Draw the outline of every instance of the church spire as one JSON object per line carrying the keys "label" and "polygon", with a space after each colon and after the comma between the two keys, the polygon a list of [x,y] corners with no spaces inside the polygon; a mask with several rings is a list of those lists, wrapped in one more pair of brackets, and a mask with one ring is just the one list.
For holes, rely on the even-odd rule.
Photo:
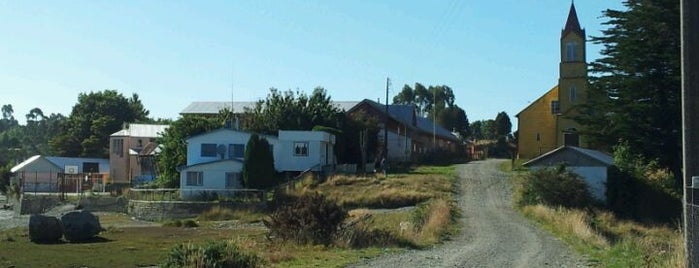
{"label": "church spire", "polygon": [[565,27],[562,31],[562,37],[571,32],[583,33],[583,30],[581,29],[576,10],[574,4],[571,0],[571,4],[567,20],[565,26]]}

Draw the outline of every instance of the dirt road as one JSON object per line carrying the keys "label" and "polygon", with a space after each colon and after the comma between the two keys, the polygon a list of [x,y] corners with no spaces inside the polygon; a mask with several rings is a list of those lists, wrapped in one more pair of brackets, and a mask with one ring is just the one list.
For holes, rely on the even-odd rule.
{"label": "dirt road", "polygon": [[585,262],[562,243],[547,233],[535,227],[512,209],[512,190],[510,176],[498,170],[498,166],[503,160],[474,161],[457,167],[460,192],[458,201],[463,213],[462,221],[463,231],[452,240],[429,250],[412,250],[399,254],[383,256],[357,265],[353,267],[465,267],[586,267]]}

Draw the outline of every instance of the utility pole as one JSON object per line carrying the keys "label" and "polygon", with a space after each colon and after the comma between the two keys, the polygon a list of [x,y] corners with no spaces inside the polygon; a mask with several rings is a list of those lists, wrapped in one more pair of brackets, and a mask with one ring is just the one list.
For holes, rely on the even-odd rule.
{"label": "utility pole", "polygon": [[695,0],[682,0],[680,9],[681,14],[682,88],[682,113],[683,175],[684,189],[683,193],[684,213],[684,236],[687,267],[692,268],[699,268],[699,236],[698,232],[699,210],[699,102],[699,54],[696,50],[699,46],[699,3]]}
{"label": "utility pole", "polygon": [[433,155],[435,151],[436,152],[436,109],[437,102],[436,104],[436,91],[437,91],[436,87],[434,88],[433,89],[433,103],[432,107],[433,123]]}
{"label": "utility pole", "polygon": [[389,106],[388,99],[390,83],[390,78],[387,77],[386,82],[386,90],[385,95],[386,93],[385,106],[385,110],[384,133],[384,155],[382,161],[381,159],[382,168],[384,172],[384,175],[387,179],[388,158],[388,130]]}

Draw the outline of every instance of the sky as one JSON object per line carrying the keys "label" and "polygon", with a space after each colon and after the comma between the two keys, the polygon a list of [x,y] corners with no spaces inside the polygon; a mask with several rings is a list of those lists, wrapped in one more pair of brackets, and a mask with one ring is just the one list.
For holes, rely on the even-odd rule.
{"label": "sky", "polygon": [[[560,33],[566,21],[571,0],[464,0],[406,1],[402,0],[300,1],[293,0],[165,1],[148,0],[134,1],[12,1],[0,0],[0,105],[11,104],[20,123],[31,108],[38,107],[46,114],[57,113],[69,115],[80,93],[114,89],[128,97],[137,93],[152,117],[177,119],[180,111],[193,101],[254,101],[266,98],[270,88],[299,91],[310,94],[315,87],[323,86],[334,101],[385,100],[386,79],[390,77],[389,98],[397,94],[405,84],[446,85],[453,89],[456,104],[464,110],[471,121],[495,118],[498,112],[506,111],[516,126],[515,114],[557,84],[558,74]],[[575,4],[580,23],[589,36],[600,36],[605,22],[602,11],[608,9],[623,9],[621,1],[577,0]],[[600,46],[587,43],[587,62],[599,58]]]}

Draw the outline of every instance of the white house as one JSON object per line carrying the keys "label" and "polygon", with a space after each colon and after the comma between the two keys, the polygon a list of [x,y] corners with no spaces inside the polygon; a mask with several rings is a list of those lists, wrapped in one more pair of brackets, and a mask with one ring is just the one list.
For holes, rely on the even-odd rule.
{"label": "white house", "polygon": [[[191,137],[187,141],[187,165],[180,168],[180,186],[182,199],[192,199],[203,192],[225,192],[226,190],[242,188],[241,181],[241,174],[244,157],[245,147],[252,133],[227,129],[219,129]],[[309,170],[320,171],[325,167],[335,164],[335,156],[333,148],[335,141],[335,137],[325,132],[317,131],[285,131],[279,130],[278,136],[262,135],[270,143],[273,154],[275,168],[277,172],[295,172]]]}
{"label": "white house", "polygon": [[546,153],[523,164],[524,167],[539,168],[554,166],[561,164],[565,164],[567,169],[581,176],[585,181],[588,186],[592,196],[600,201],[605,201],[606,184],[608,173],[608,168],[613,165],[613,156],[599,151],[571,146],[562,146]]}

